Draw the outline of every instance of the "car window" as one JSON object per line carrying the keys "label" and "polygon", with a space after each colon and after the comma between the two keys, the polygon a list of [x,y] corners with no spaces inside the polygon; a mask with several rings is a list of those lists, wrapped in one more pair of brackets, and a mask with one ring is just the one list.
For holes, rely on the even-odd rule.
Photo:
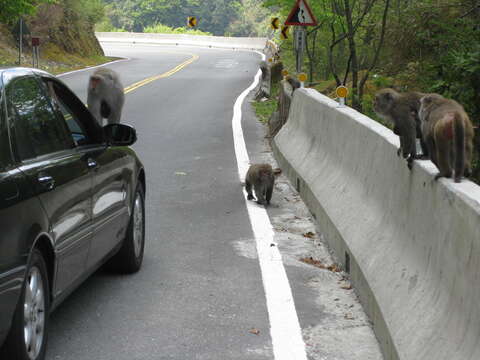
{"label": "car window", "polygon": [[57,114],[66,124],[76,146],[79,146],[91,144],[92,142],[81,120],[81,117],[75,109],[75,103],[71,97],[70,91],[60,84],[50,79],[46,78],[42,80],[45,85],[50,98],[52,102],[52,105]]}
{"label": "car window", "polygon": [[30,76],[17,79],[8,85],[6,93],[7,107],[7,113],[10,120],[13,121],[14,134],[16,149],[20,160],[25,160],[51,153],[72,148],[74,145],[65,124],[56,116],[53,108],[49,102],[39,82],[36,78]]}
{"label": "car window", "polygon": [[9,140],[8,131],[6,120],[4,102],[2,98],[1,89],[0,90],[0,172],[7,170],[12,166],[12,160],[10,144]]}

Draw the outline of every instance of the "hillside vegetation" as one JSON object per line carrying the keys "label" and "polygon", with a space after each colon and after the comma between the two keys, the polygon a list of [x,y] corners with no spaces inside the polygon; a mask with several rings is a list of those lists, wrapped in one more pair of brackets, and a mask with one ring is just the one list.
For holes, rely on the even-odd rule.
{"label": "hillside vegetation", "polygon": [[[311,86],[333,97],[335,87],[345,83],[350,91],[347,101],[349,105],[379,121],[372,109],[372,103],[375,92],[381,88],[392,87],[400,91],[410,91],[435,92],[456,100],[464,106],[474,124],[478,127],[480,123],[480,0],[422,0],[418,1],[404,0],[310,0],[309,4],[318,21],[318,26],[308,28],[307,47],[304,68],[308,75]],[[293,73],[295,64],[292,35],[290,31],[290,39],[282,41],[277,38],[281,51],[282,60]],[[264,5],[275,11],[280,11],[282,20],[286,18],[293,4],[291,0],[265,0]],[[475,178],[480,181],[480,131],[476,130],[476,163]]]}
{"label": "hillside vegetation", "polygon": [[269,31],[268,24],[271,11],[263,6],[262,0],[133,0],[104,0],[106,17],[96,28],[100,31],[120,31],[143,32],[156,26],[172,28],[181,28],[185,32],[194,31],[186,28],[187,17],[194,16],[198,19],[197,30],[219,36],[266,36]]}
{"label": "hillside vegetation", "polygon": [[[11,66],[18,64],[18,37],[12,32],[21,15],[24,20],[31,34],[39,37],[41,42],[40,49],[40,67],[54,73],[74,68],[79,68],[107,61],[99,44],[94,34],[94,24],[103,18],[103,3],[99,0],[13,0],[0,0],[1,13],[0,11],[0,65]],[[31,45],[29,36],[24,36],[23,54],[21,65],[26,66],[31,66]]]}

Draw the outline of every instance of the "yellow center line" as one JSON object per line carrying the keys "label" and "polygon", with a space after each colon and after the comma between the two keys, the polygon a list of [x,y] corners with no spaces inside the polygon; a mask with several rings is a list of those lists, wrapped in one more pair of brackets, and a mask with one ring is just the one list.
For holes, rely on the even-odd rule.
{"label": "yellow center line", "polygon": [[192,57],[174,68],[162,74],[151,77],[140,81],[129,86],[124,89],[124,93],[126,94],[139,88],[140,87],[150,83],[159,79],[168,77],[172,75],[181,70],[198,59],[199,57],[198,55],[192,54],[188,54],[192,56]]}

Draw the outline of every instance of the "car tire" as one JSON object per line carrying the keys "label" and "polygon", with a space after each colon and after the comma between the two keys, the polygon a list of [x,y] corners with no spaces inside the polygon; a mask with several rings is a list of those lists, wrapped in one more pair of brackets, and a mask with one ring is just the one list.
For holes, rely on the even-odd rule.
{"label": "car tire", "polygon": [[136,190],[132,206],[132,209],[126,236],[120,249],[116,255],[111,259],[108,265],[110,269],[122,273],[134,273],[140,270],[143,260],[145,241],[145,201],[143,186],[139,183]]}
{"label": "car tire", "polygon": [[48,277],[46,264],[41,252],[37,249],[34,249],[27,267],[26,275],[18,305],[15,311],[11,328],[4,345],[2,349],[2,358],[20,360],[42,360],[45,358],[50,301]]}

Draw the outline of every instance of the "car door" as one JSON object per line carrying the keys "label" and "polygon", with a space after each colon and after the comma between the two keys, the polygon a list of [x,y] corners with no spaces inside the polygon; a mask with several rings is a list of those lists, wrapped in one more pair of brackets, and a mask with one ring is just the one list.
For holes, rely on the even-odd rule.
{"label": "car door", "polygon": [[53,94],[52,98],[57,103],[59,111],[65,120],[78,150],[86,161],[91,170],[93,176],[92,199],[92,212],[93,234],[86,268],[95,268],[123,239],[129,219],[127,205],[127,184],[130,184],[134,166],[126,167],[127,161],[133,162],[127,156],[124,148],[107,146],[103,138],[103,130],[76,96],[64,85],[60,82],[50,78],[42,78],[42,82],[46,84],[48,91]]}
{"label": "car door", "polygon": [[37,77],[27,73],[23,76],[14,78],[6,84],[6,103],[9,122],[13,124],[12,134],[15,158],[20,162],[19,169],[27,178],[33,190],[40,200],[49,218],[49,231],[54,241],[56,262],[56,275],[54,292],[57,297],[86,271],[86,261],[92,235],[91,200],[91,192],[93,177],[88,164],[82,153],[77,151],[73,140],[64,121],[58,117],[44,87]]}
{"label": "car door", "polygon": [[92,218],[94,226],[94,231],[91,248],[88,261],[89,266],[93,266],[100,261],[120,243],[124,239],[129,220],[129,199],[127,194],[131,194],[131,190],[127,188],[131,183],[133,168],[132,166],[127,166],[129,161],[127,154],[122,147],[107,146],[103,151],[98,151],[91,155],[97,165],[94,177],[94,183],[92,199]]}

